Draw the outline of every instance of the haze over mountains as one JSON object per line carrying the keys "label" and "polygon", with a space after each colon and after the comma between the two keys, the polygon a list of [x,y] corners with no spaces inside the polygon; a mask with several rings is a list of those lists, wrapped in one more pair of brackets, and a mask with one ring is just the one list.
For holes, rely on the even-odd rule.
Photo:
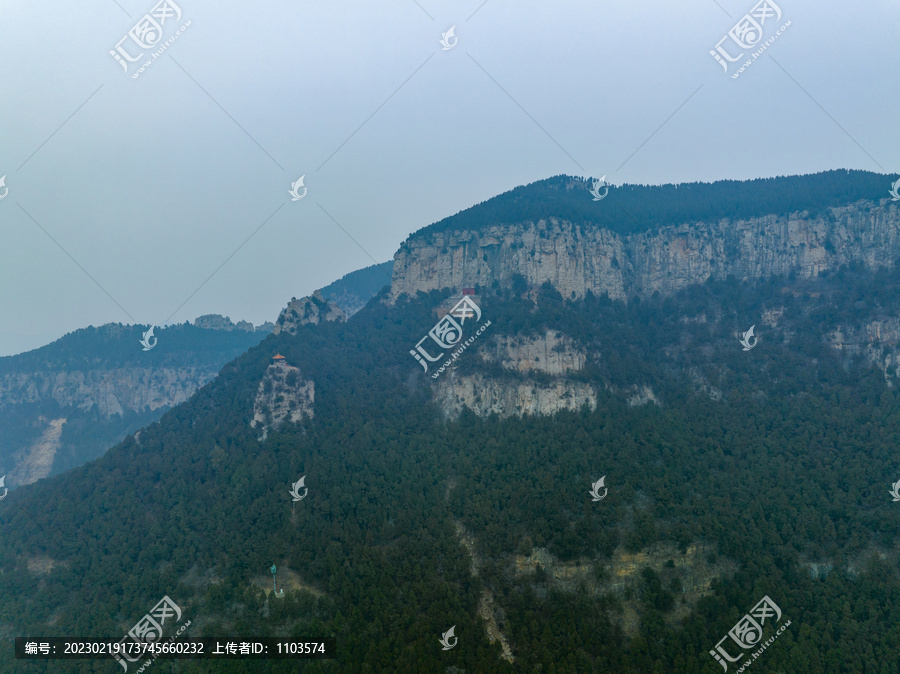
{"label": "haze over mountains", "polygon": [[[216,313],[198,317],[194,323],[155,329],[156,346],[145,353],[139,348],[143,333],[151,327],[110,324],[75,331],[44,347],[16,356],[0,357],[0,475],[6,475],[5,486],[13,489],[94,459],[132,432],[160,418],[165,411],[186,400],[213,378],[222,366],[273,331],[275,324],[271,322],[255,327],[247,321],[234,322]],[[391,261],[346,275],[319,291],[349,315],[359,310],[390,278]]]}
{"label": "haze over mountains", "polygon": [[[717,672],[722,666],[711,654],[724,635],[765,596],[780,610],[760,627],[764,641],[788,625],[762,657],[760,671],[888,671],[900,653],[899,513],[888,491],[898,475],[900,300],[900,210],[888,192],[894,177],[853,170],[745,183],[615,188],[595,203],[582,180],[559,176],[514,190],[412,234],[395,255],[390,289],[370,267],[357,291],[333,289],[289,302],[273,329],[183,402],[91,463],[16,490],[0,503],[0,638],[28,634],[119,635],[166,594],[181,606],[191,636],[337,637],[338,658],[299,664],[301,671],[556,672]],[[54,671],[43,662],[14,662],[9,646],[0,651],[2,671]],[[210,662],[159,660],[153,667],[188,672],[210,671]],[[71,661],[70,671],[112,671],[113,662]],[[254,663],[253,671],[298,671],[298,662]],[[309,493],[297,502],[288,490],[303,476]],[[438,640],[453,626],[458,643],[445,651]],[[245,663],[217,662],[215,671],[245,671]],[[739,340],[752,325],[759,340],[745,349]],[[284,598],[272,595],[272,563]],[[604,495],[591,495],[604,476]]]}

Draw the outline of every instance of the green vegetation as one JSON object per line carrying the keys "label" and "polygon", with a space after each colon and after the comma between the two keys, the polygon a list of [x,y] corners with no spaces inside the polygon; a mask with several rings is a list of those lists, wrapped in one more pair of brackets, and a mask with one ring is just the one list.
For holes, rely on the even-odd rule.
{"label": "green vegetation", "polygon": [[813,215],[826,213],[828,208],[842,206],[863,199],[877,201],[886,197],[890,184],[883,174],[854,170],[836,170],[810,175],[759,179],[748,181],[724,181],[653,186],[635,185],[609,186],[609,199],[594,203],[589,193],[592,182],[568,176],[558,176],[518,187],[440,221],[416,233],[461,230],[479,230],[489,226],[533,222],[553,217],[580,225],[605,228],[623,235],[688,223],[715,222],[723,218],[740,219],[772,214],[787,215],[794,212],[808,211]]}
{"label": "green vegetation", "polygon": [[258,332],[206,330],[187,323],[154,329],[154,335],[158,339],[157,346],[145,353],[139,345],[143,332],[151,326],[110,324],[76,330],[45,346],[18,355],[0,357],[0,375],[28,372],[86,370],[130,366],[175,367],[206,366],[212,361],[220,359],[224,363],[262,340],[266,334]]}
{"label": "green vegetation", "polygon": [[354,313],[364,306],[372,297],[376,295],[386,286],[390,286],[393,267],[393,259],[383,263],[367,267],[347,274],[340,279],[321,289],[322,294],[325,299],[335,303],[349,314]]}
{"label": "green vegetation", "polygon": [[[340,657],[332,662],[217,662],[215,672],[440,672],[721,672],[707,651],[766,593],[793,623],[763,655],[760,671],[811,672],[895,671],[900,649],[897,549],[900,521],[887,489],[900,475],[895,451],[900,433],[900,397],[867,362],[842,357],[822,341],[827,330],[900,313],[900,271],[847,268],[816,281],[712,282],[669,297],[622,305],[605,297],[573,302],[544,287],[535,305],[508,290],[481,300],[495,334],[539,334],[552,326],[593,354],[580,379],[597,384],[598,407],[546,417],[444,419],[431,401],[429,378],[407,352],[434,323],[433,307],[450,293],[422,294],[391,309],[372,304],[349,323],[301,327],[297,335],[271,336],[231,363],[193,398],[90,464],[16,492],[0,504],[0,636],[56,634],[119,636],[167,593],[197,626],[190,636],[336,636]],[[679,620],[682,592],[676,563],[638,570],[633,587],[616,594],[603,564],[620,550],[642,550],[659,542],[712,545],[706,563],[731,562],[737,572],[724,576]],[[275,351],[315,382],[315,418],[271,432],[263,443],[249,427],[254,393]],[[562,563],[582,560],[602,591],[564,591],[546,568],[532,574],[516,572],[515,558],[542,547]],[[511,666],[488,640],[478,608],[482,590],[490,588],[517,661]],[[456,364],[456,376],[477,372],[514,383],[521,375],[481,365],[476,349],[488,344],[489,331]],[[289,588],[283,601],[265,598],[271,563],[320,593]],[[634,384],[651,386],[662,404],[630,407],[616,391]],[[7,646],[0,651],[0,671],[58,671],[53,665],[14,663]],[[473,534],[481,572],[474,577],[454,522]],[[158,661],[154,671],[207,672],[210,663]],[[735,335],[756,322],[760,342],[752,352],[741,352]],[[605,473],[609,496],[593,504],[587,493],[591,482]],[[309,496],[292,507],[287,488],[304,474]],[[111,662],[86,661],[66,667],[71,671],[114,671]],[[442,652],[437,638],[455,623],[459,646]],[[822,579],[813,578],[806,561],[828,561],[834,569]],[[42,557],[60,563],[42,576],[28,566]],[[763,324],[762,311],[784,308],[777,328]],[[638,630],[626,634],[622,621],[632,611]]]}
{"label": "green vegetation", "polygon": [[[101,455],[128,434],[159,419],[167,408],[128,410],[107,417],[95,405],[87,407],[79,397],[99,399],[101,395],[90,388],[100,384],[118,370],[126,375],[140,368],[151,371],[160,368],[180,369],[199,379],[204,373],[207,379],[226,363],[266,337],[262,332],[207,330],[186,323],[155,330],[158,345],[145,353],[139,343],[146,326],[111,324],[74,331],[48,345],[22,354],[0,358],[0,386],[5,386],[0,399],[0,475],[12,472],[25,449],[35,442],[47,428],[47,420],[65,418],[58,448],[50,472],[55,473],[80,465]],[[70,404],[63,404],[54,397],[55,389],[61,387],[59,375],[71,375],[67,393],[75,400]]]}

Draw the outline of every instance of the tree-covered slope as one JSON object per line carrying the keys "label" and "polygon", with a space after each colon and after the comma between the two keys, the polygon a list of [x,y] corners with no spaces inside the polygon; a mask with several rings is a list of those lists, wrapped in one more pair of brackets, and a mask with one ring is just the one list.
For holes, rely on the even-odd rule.
{"label": "tree-covered slope", "polygon": [[578,224],[604,228],[625,235],[672,226],[700,222],[715,222],[722,219],[747,219],[771,214],[784,215],[808,210],[813,217],[831,207],[842,206],[863,199],[877,201],[889,197],[890,180],[882,174],[856,170],[834,170],[810,175],[767,178],[745,181],[726,180],[707,183],[609,186],[608,197],[596,202],[590,195],[591,181],[569,176],[558,176],[515,188],[422,229],[412,236],[452,230],[476,230],[495,225],[535,222],[552,217]]}
{"label": "tree-covered slope", "polygon": [[[866,360],[846,359],[822,339],[831,327],[900,312],[900,272],[849,269],[815,281],[772,280],[754,285],[715,281],[663,299],[624,304],[594,297],[571,303],[545,287],[534,302],[508,289],[480,301],[492,326],[445,376],[463,377],[476,371],[500,382],[518,382],[519,374],[480,366],[479,352],[494,335],[539,335],[552,328],[601,353],[576,376],[598,386],[597,407],[545,417],[445,417],[431,399],[431,382],[408,352],[435,322],[433,310],[448,294],[436,292],[392,307],[373,302],[348,323],[300,327],[297,335],[273,335],[232,362],[192,398],[91,464],[16,491],[0,503],[0,637],[58,634],[120,637],[164,595],[172,597],[192,622],[188,636],[336,636],[339,657],[326,662],[155,662],[155,671],[513,672],[720,672],[709,651],[764,594],[776,601],[792,625],[761,655],[760,672],[894,671],[900,650],[898,547],[900,515],[887,490],[900,476],[895,450],[900,433],[900,396]],[[250,426],[254,396],[276,351],[315,384],[315,416],[270,432],[264,442]],[[759,345],[744,353],[734,336],[776,305],[782,313],[777,327],[759,330]],[[480,610],[486,592],[516,661],[506,661]],[[615,390],[633,383],[652,387],[660,404],[630,406]],[[0,671],[62,671],[58,664],[14,662],[6,646],[0,652]],[[287,595],[280,601],[270,595],[270,565],[277,563]],[[65,663],[66,671],[114,671],[113,662]],[[591,501],[589,486],[603,474],[610,492],[601,502]],[[308,496],[292,505],[289,486],[304,474]],[[458,646],[443,652],[438,638],[455,624]],[[686,581],[703,573],[710,587],[691,590]],[[663,549],[662,565],[643,562]],[[547,562],[526,569],[538,551]],[[633,565],[623,586],[622,559]]]}
{"label": "tree-covered slope", "polygon": [[186,323],[165,328],[155,327],[151,350],[143,351],[140,341],[150,326],[110,324],[76,330],[45,346],[21,354],[0,358],[0,475],[7,475],[7,488],[31,482],[47,473],[56,473],[94,459],[131,432],[159,419],[166,410],[182,401],[211,378],[226,363],[259,342],[271,331],[205,329]]}
{"label": "tree-covered slope", "polygon": [[355,313],[361,308],[384,287],[390,285],[393,266],[393,259],[383,263],[369,266],[346,275],[321,289],[321,293],[325,299],[336,304],[349,316]]}

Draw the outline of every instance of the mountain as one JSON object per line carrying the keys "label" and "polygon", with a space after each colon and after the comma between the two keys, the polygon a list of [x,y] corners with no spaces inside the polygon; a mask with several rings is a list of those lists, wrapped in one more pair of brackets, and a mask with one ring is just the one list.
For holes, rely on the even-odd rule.
{"label": "mountain", "polygon": [[385,286],[389,286],[394,262],[391,260],[380,264],[374,265],[349,273],[338,280],[324,287],[320,291],[324,299],[335,304],[349,317],[358,311]]}
{"label": "mountain", "polygon": [[[876,194],[826,206],[820,214],[785,211],[834,177],[829,174],[778,181],[730,186],[716,207],[733,212],[716,231],[686,217],[680,202],[659,210],[655,236],[728,236],[744,222],[783,223],[788,232],[848,208],[847,232],[879,231],[866,249],[853,236],[833,238],[813,274],[788,246],[773,251],[758,274],[747,270],[744,250],[724,248],[711,267],[701,246],[658,261],[660,278],[683,278],[682,268],[698,269],[693,282],[652,289],[623,273],[620,297],[599,281],[571,295],[581,271],[545,278],[533,262],[542,246],[594,256],[593,240],[626,237],[620,264],[644,269],[652,248],[629,244],[638,233],[583,221],[541,196],[546,184],[516,190],[524,207],[502,205],[452,230],[455,240],[483,241],[491,227],[510,227],[476,281],[461,275],[474,257],[438,247],[440,227],[417,231],[395,256],[393,283],[348,320],[323,296],[294,300],[279,318],[281,329],[233,360],[194,395],[93,462],[17,490],[0,502],[0,641],[0,671],[54,671],[54,663],[13,661],[10,641],[20,635],[122,636],[166,595],[183,613],[163,634],[222,637],[337,638],[334,661],[178,661],[178,672],[408,672],[718,672],[761,659],[760,672],[888,671],[900,653],[895,606],[900,602],[900,519],[889,489],[900,478],[895,449],[900,432],[897,357],[900,269],[892,259],[898,208]],[[70,661],[66,671],[110,671],[110,662]],[[651,205],[654,188],[634,188]],[[602,207],[616,208],[612,188]]]}
{"label": "mountain", "polygon": [[[159,419],[166,410],[182,402],[215,376],[220,367],[265,337],[269,332],[282,330],[284,315],[278,324],[267,322],[257,327],[246,321],[232,322],[229,317],[209,313],[195,319],[192,327],[172,326],[156,332],[157,339],[164,332],[163,344],[170,347],[164,363],[145,355],[135,361],[135,345],[147,327],[112,324],[75,331],[46,346],[24,354],[0,358],[0,475],[6,475],[5,486],[15,488],[92,460],[136,430]],[[390,281],[392,261],[351,272],[308,298],[293,299],[286,311],[305,306],[304,301],[328,302],[348,316],[356,312]]]}
{"label": "mountain", "polygon": [[548,281],[567,298],[581,298],[588,292],[617,299],[670,293],[711,278],[722,279],[731,274],[741,280],[761,279],[776,274],[795,273],[806,278],[857,260],[872,268],[890,264],[900,256],[897,209],[888,194],[889,178],[864,171],[834,171],[822,174],[740,182],[730,181],[651,187],[626,185],[610,188],[606,200],[592,202],[586,180],[560,176],[518,188],[412,234],[395,256],[392,296],[446,288],[481,287],[491,289],[521,283],[536,287]]}
{"label": "mountain", "polygon": [[6,475],[6,487],[24,485],[94,459],[129,434],[161,417],[165,411],[184,401],[215,376],[221,366],[263,339],[274,327],[271,322],[256,328],[244,321],[234,325],[228,318],[213,314],[197,318],[194,325],[186,324],[154,329],[157,346],[145,352],[141,348],[142,335],[150,326],[111,324],[77,330],[45,346],[26,353],[0,358],[0,475]]}

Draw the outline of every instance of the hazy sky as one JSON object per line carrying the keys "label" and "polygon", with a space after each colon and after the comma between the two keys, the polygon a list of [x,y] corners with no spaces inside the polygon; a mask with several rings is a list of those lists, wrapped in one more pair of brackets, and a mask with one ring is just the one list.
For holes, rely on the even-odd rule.
{"label": "hazy sky", "polygon": [[[561,173],[643,184],[752,178],[850,168],[892,173],[900,171],[899,4],[894,0],[859,3],[778,0],[777,9],[761,7],[763,43],[790,24],[736,80],[730,77],[762,41],[725,72],[709,52],[757,5],[746,0],[513,2],[509,0],[434,0],[217,2],[121,0],[63,3],[56,0],[0,0],[0,176],[6,176],[0,199],[0,356],[33,349],[77,328],[109,322],[166,324],[214,312],[258,323],[275,319],[284,304],[353,270],[388,259],[411,232],[513,187]],[[303,174],[306,195],[293,202],[288,189]],[[730,36],[720,47],[732,58],[743,52]],[[175,38],[136,79],[138,66]],[[149,12],[163,31],[160,42],[144,16]],[[110,54],[119,45],[128,71]],[[754,34],[738,30],[737,37],[752,45]]]}

